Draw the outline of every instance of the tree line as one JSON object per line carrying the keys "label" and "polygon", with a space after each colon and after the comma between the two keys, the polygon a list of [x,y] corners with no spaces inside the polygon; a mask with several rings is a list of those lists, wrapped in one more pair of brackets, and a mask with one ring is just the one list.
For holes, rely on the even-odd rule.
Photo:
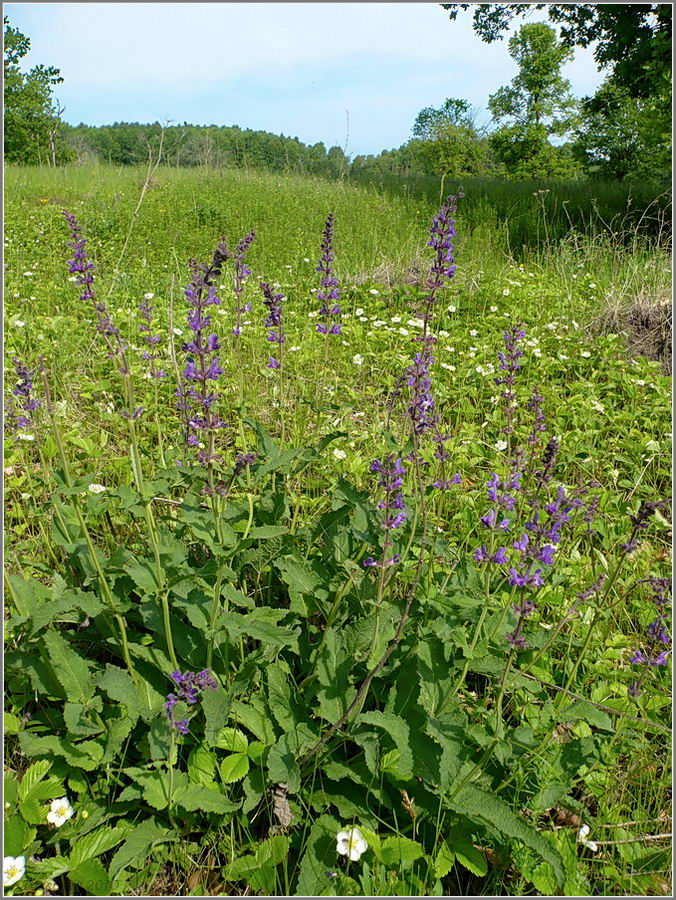
{"label": "tree line", "polygon": [[[471,6],[474,29],[485,42],[500,40],[513,21],[534,8],[544,8],[561,33],[546,23],[523,24],[509,40],[509,52],[518,69],[515,77],[486,100],[493,120],[480,126],[477,113],[465,99],[449,98],[440,106],[421,109],[413,124],[411,136],[401,147],[349,160],[340,146],[327,148],[322,142],[308,145],[293,137],[231,126],[119,123],[103,126],[69,125],[62,121],[63,110],[53,101],[53,87],[62,80],[57,69],[40,65],[24,73],[19,65],[31,42],[5,19],[5,161],[29,164],[103,161],[119,165],[138,165],[159,152],[161,141],[163,162],[167,165],[252,168],[338,177],[349,175],[484,175],[523,179],[559,179],[581,177],[659,181],[671,180],[671,4],[444,4],[452,19]],[[595,58],[608,75],[594,96],[576,100],[561,69],[573,57],[574,47],[596,43]]]}

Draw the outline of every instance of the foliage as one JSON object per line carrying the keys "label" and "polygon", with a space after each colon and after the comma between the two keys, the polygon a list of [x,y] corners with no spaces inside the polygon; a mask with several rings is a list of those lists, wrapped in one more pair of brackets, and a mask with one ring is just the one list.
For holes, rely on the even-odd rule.
{"label": "foliage", "polygon": [[670,90],[648,100],[633,98],[627,90],[613,80],[606,80],[594,96],[583,101],[581,120],[576,130],[575,152],[582,161],[586,171],[595,176],[620,179],[653,180],[670,177],[671,165],[671,123]]}
{"label": "foliage", "polygon": [[586,47],[596,41],[595,59],[600,68],[610,68],[615,83],[627,89],[632,97],[649,97],[654,91],[656,79],[660,80],[669,73],[671,66],[671,4],[553,4],[549,3],[507,4],[457,4],[441,4],[450,14],[451,19],[455,19],[460,10],[473,9],[474,30],[485,41],[490,42],[500,39],[516,18],[530,14],[534,10],[546,10],[551,23],[560,26],[561,41],[568,47]]}
{"label": "foliage", "polygon": [[491,135],[491,143],[498,157],[514,177],[565,177],[572,174],[570,164],[566,167],[566,160],[549,143],[549,136],[565,134],[571,127],[575,105],[570,90],[570,83],[561,76],[561,66],[573,55],[570,50],[558,42],[553,28],[543,24],[523,25],[509,41],[510,54],[519,67],[519,71],[508,87],[504,87],[489,97],[488,106],[496,121],[505,124]]}
{"label": "foliage", "polygon": [[[644,360],[618,362],[620,337],[593,337],[580,325],[643,258],[642,281],[664,261],[646,246],[608,257],[572,241],[526,263],[505,262],[507,246],[479,244],[493,224],[468,236],[460,207],[458,272],[435,307],[432,385],[443,440],[418,443],[392,389],[424,339],[428,288],[401,284],[388,288],[364,272],[429,249],[423,226],[432,204],[313,180],[161,170],[131,230],[137,172],[98,170],[12,171],[8,217],[8,399],[13,410],[32,417],[31,430],[9,424],[5,460],[12,545],[7,566],[8,823],[15,823],[11,855],[26,855],[27,873],[14,892],[34,892],[56,878],[63,893],[187,893],[427,895],[610,891],[654,887],[654,876],[626,873],[622,847],[604,847],[596,857],[576,837],[582,820],[597,841],[605,826],[661,814],[665,798],[644,764],[668,765],[668,680],[663,666],[637,668],[630,656],[647,638],[654,603],[646,579],[667,570],[668,521],[658,508],[633,550],[623,550],[640,508],[669,490],[669,384]],[[581,499],[526,627],[527,649],[512,650],[502,635],[519,627],[508,568],[478,561],[475,547],[492,542],[485,482],[508,477],[518,444],[533,452],[525,480],[536,478],[545,444],[533,440],[532,386],[539,384],[548,435],[561,435],[562,448],[541,499],[543,511],[564,492]],[[222,302],[209,307],[222,344],[219,412],[230,424],[214,440],[221,459],[202,465],[187,445],[175,398],[190,339],[173,282],[195,283],[195,269],[169,268],[171,257],[210,256],[224,223],[239,236],[257,224],[244,298],[235,297],[230,259],[213,281]],[[67,234],[54,189],[78,207],[96,269],[97,301],[120,330],[128,366],[87,326],[101,313],[68,282],[63,260]],[[321,228],[327,208],[336,209],[335,247],[344,333],[331,344],[314,330]],[[401,561],[391,569],[362,565],[385,549],[382,500],[370,462],[392,453],[406,458],[402,498],[406,520],[392,537]],[[209,669],[219,684],[187,706],[188,734],[169,727],[164,696],[178,692],[172,648],[182,673]],[[265,314],[256,281],[276,277],[284,296],[284,367],[267,369]],[[506,428],[501,331],[526,326],[510,388],[518,408]],[[167,379],[150,379],[134,307],[154,303],[153,333]],[[337,833],[357,826],[369,847],[356,861],[336,852]],[[50,801],[68,795],[76,814],[57,828],[46,823]],[[447,491],[433,488],[431,474],[444,464],[461,479]],[[231,334],[236,305],[251,302],[241,335]],[[607,572],[606,593],[572,599]],[[514,515],[527,522],[534,495],[523,493]],[[582,518],[593,495],[601,504],[594,522]],[[359,704],[351,706],[369,675],[382,660]],[[578,823],[557,830],[562,815],[578,816]],[[642,694],[627,695],[640,670]],[[29,378],[43,356],[46,377]],[[638,853],[635,872],[653,872]],[[14,356],[30,364],[15,375]],[[521,535],[511,524],[506,546]]]}
{"label": "foliage", "polygon": [[7,161],[25,163],[45,162],[49,159],[50,138],[55,132],[59,118],[52,94],[53,86],[63,81],[57,68],[37,65],[27,72],[22,71],[20,61],[30,51],[30,40],[17,29],[11,26],[6,16],[4,22],[4,156]]}

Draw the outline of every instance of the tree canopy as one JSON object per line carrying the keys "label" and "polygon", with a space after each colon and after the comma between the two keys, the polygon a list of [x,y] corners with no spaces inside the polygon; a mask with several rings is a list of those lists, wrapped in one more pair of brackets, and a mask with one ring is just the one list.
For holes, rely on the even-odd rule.
{"label": "tree canopy", "polygon": [[550,21],[560,28],[561,42],[568,47],[586,47],[598,41],[594,54],[595,59],[600,68],[610,70],[617,84],[627,89],[631,96],[646,97],[653,92],[656,80],[660,81],[671,68],[671,30],[672,4],[582,4],[517,3],[505,4],[486,4],[454,3],[441,5],[450,13],[451,19],[455,19],[461,10],[473,9],[473,24],[475,32],[485,41],[489,43],[502,38],[515,19],[526,16],[534,10],[546,10]]}
{"label": "tree canopy", "polygon": [[4,156],[7,161],[26,163],[47,161],[58,115],[52,96],[52,87],[63,81],[57,68],[38,65],[26,72],[22,71],[20,62],[30,50],[30,39],[10,25],[6,16],[4,22]]}

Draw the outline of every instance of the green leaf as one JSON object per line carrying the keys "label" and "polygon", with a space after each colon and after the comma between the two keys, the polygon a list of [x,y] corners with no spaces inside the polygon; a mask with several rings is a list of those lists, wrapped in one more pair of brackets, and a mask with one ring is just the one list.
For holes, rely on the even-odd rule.
{"label": "green leaf", "polygon": [[72,735],[79,736],[90,736],[101,733],[104,730],[102,725],[91,721],[87,715],[93,710],[101,713],[102,707],[102,701],[100,696],[94,696],[88,704],[66,702],[64,706],[64,722],[68,730]]}
{"label": "green leaf", "polygon": [[452,809],[465,815],[472,820],[489,826],[502,835],[519,841],[531,849],[552,867],[558,884],[562,886],[565,880],[565,873],[562,859],[558,851],[538,832],[512,811],[506,803],[495,795],[469,784],[454,798],[447,802]]}
{"label": "green leaf", "polygon": [[582,720],[586,722],[590,725],[605,731],[614,731],[612,722],[608,714],[589,703],[583,700],[578,700],[567,706],[562,709],[559,714],[559,720],[562,722],[571,722]]}
{"label": "green leaf", "polygon": [[132,826],[126,824],[101,827],[77,839],[74,843],[70,856],[71,865],[77,866],[86,860],[92,859],[110,850],[128,836]]}
{"label": "green leaf", "polygon": [[252,697],[248,702],[235,699],[232,703],[230,709],[230,720],[242,725],[265,745],[269,746],[277,740],[274,728],[269,712],[265,708],[263,697]]}
{"label": "green leaf", "polygon": [[19,784],[18,791],[19,800],[27,799],[31,794],[38,783],[45,777],[51,766],[50,760],[41,760],[32,764],[25,772]]}
{"label": "green leaf", "polygon": [[[297,629],[280,626],[264,618],[266,612],[269,608],[261,607],[245,615],[233,612],[222,612],[217,621],[217,626],[224,629],[230,637],[246,636],[260,641],[265,644],[279,648],[289,645],[297,648]],[[273,610],[277,619],[286,614],[286,610]]]}
{"label": "green leaf", "polygon": [[220,731],[216,741],[215,746],[219,748],[238,753],[246,753],[248,746],[248,740],[244,734],[236,728],[224,728]]}
{"label": "green leaf", "polygon": [[281,536],[283,534],[287,533],[288,530],[285,526],[269,525],[253,527],[249,532],[248,539],[256,539],[256,540],[272,538]]}
{"label": "green leaf", "polygon": [[23,851],[26,850],[35,838],[37,830],[29,826],[20,815],[12,815],[5,819],[4,826],[4,853],[8,856],[15,856],[23,855]]}
{"label": "green leaf", "polygon": [[241,804],[232,802],[221,793],[201,785],[192,784],[185,773],[175,773],[174,778],[175,782],[173,796],[173,802],[189,811],[210,812],[221,814],[226,814],[238,810]]}
{"label": "green leaf", "polygon": [[46,648],[50,663],[69,701],[77,703],[86,703],[94,695],[94,686],[89,665],[69,644],[60,634],[54,631],[47,631],[42,638]]}
{"label": "green leaf", "polygon": [[457,861],[476,876],[483,877],[487,874],[488,868],[486,858],[483,853],[468,842],[464,842],[460,843],[454,842],[453,847]]}
{"label": "green leaf", "polygon": [[434,860],[434,872],[436,878],[443,878],[448,874],[452,867],[455,860],[455,854],[446,841],[444,841],[439,848]]}
{"label": "green leaf", "polygon": [[402,718],[391,713],[372,711],[360,715],[358,719],[359,723],[371,724],[380,728],[387,732],[394,742],[400,754],[399,769],[401,776],[405,778],[411,776],[414,770],[414,763],[409,741],[409,726]]}
{"label": "green leaf", "polygon": [[110,894],[112,885],[110,877],[99,860],[95,859],[88,859],[69,871],[68,876],[71,881],[84,889],[88,896],[105,896]]}
{"label": "green leaf", "polygon": [[262,842],[257,848],[255,854],[255,858],[258,864],[262,866],[275,866],[283,862],[287,857],[289,848],[290,840],[288,836],[282,835],[276,835]]}
{"label": "green leaf", "polygon": [[99,743],[92,741],[86,741],[76,745],[64,738],[52,735],[43,737],[39,737],[28,732],[24,732],[19,735],[20,746],[25,755],[31,757],[46,757],[62,756],[70,765],[89,771],[93,771],[99,766],[103,753],[103,748]]}
{"label": "green leaf", "polygon": [[420,705],[431,716],[435,716],[443,701],[447,699],[450,690],[452,686],[452,669],[446,660],[444,643],[438,638],[428,635],[423,639],[418,641],[416,651],[418,658],[418,671],[420,683],[419,698]]}
{"label": "green leaf", "polygon": [[148,559],[138,559],[132,558],[124,564],[124,571],[129,575],[140,590],[141,594],[154,594],[158,592],[159,588],[154,564]]}
{"label": "green leaf", "polygon": [[207,786],[214,783],[215,777],[216,761],[215,756],[205,745],[197,745],[191,752],[188,759],[188,776],[191,782]]}
{"label": "green leaf", "polygon": [[155,818],[149,818],[137,825],[114,855],[109,866],[109,871],[111,878],[115,878],[117,874],[129,865],[135,862],[137,868],[145,867],[150,852],[156,844],[176,840],[177,836],[167,828],[166,824],[158,822]]}
{"label": "green leaf", "polygon": [[248,772],[250,767],[250,761],[248,755],[244,753],[234,753],[225,757],[220,765],[220,773],[222,778],[225,783],[233,783],[244,778]]}
{"label": "green leaf", "polygon": [[396,835],[388,838],[383,841],[381,847],[381,854],[383,862],[386,866],[393,865],[403,862],[412,862],[424,855],[424,851],[421,845],[417,842],[405,837]]}
{"label": "green leaf", "polygon": [[205,714],[206,723],[205,728],[205,741],[209,746],[213,746],[228,720],[231,700],[231,693],[227,691],[220,685],[216,691],[205,691],[202,695],[202,707]]}
{"label": "green leaf", "polygon": [[20,733],[20,721],[17,716],[9,712],[4,712],[4,732],[11,735]]}
{"label": "green leaf", "polygon": [[326,892],[327,886],[326,871],[334,868],[336,864],[336,835],[341,829],[340,823],[332,817],[327,815],[322,815],[315,822],[310,832],[300,864],[298,881],[296,888],[295,895],[309,897],[320,896]]}

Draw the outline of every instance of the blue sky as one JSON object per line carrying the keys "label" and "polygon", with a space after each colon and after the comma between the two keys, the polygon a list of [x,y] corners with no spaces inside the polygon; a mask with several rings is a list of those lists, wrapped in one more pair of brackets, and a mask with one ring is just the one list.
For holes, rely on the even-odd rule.
{"label": "blue sky", "polygon": [[[105,124],[117,121],[130,121],[233,125],[296,136],[306,143],[346,146],[346,112],[349,116],[348,155],[377,152],[406,142],[417,112],[424,106],[438,106],[448,97],[464,98],[485,113],[487,97],[517,73],[505,40],[487,46],[472,32],[470,12],[461,13],[454,23],[438,3],[6,3],[4,8],[12,23],[31,38],[32,48],[25,64],[42,63],[59,67],[65,82],[56,89],[56,96],[66,107],[65,120],[71,123]],[[596,69],[590,50],[580,50],[564,70],[578,96],[592,93],[603,78]],[[546,20],[542,14],[534,14],[527,21]]]}

